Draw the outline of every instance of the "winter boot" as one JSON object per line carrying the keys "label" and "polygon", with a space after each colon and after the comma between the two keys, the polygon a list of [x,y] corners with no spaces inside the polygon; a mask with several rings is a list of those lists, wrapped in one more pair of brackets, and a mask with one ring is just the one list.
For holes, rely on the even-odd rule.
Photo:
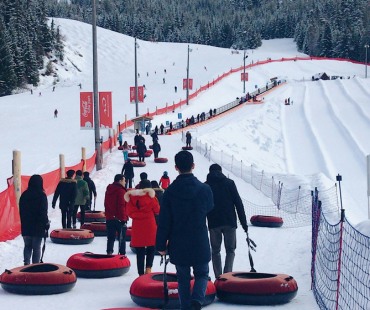
{"label": "winter boot", "polygon": [[198,301],[194,300],[193,300],[191,304],[191,309],[194,310],[200,310],[202,308],[200,303]]}

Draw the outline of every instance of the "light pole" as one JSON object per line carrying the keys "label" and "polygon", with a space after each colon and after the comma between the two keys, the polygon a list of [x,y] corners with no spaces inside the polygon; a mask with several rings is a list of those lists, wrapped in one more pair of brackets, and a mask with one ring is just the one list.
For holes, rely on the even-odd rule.
{"label": "light pole", "polygon": [[135,101],[136,113],[136,117],[140,116],[139,115],[138,104],[138,81],[137,64],[137,46],[136,37],[135,39],[135,47],[134,51],[135,59]]}
{"label": "light pole", "polygon": [[245,82],[246,78],[245,74],[247,73],[245,71],[246,67],[246,63],[245,65],[246,60],[248,57],[248,55],[246,55],[246,51],[244,49],[243,63],[244,61],[243,72],[243,93],[245,93]]}
{"label": "light pole", "polygon": [[186,97],[186,104],[189,105],[189,60],[190,48],[188,44],[187,60],[187,80]]}
{"label": "light pole", "polygon": [[367,78],[367,51],[369,47],[369,44],[365,44],[364,49],[365,47],[365,78]]}
{"label": "light pole", "polygon": [[96,0],[92,0],[92,17],[93,49],[93,83],[94,117],[95,144],[96,156],[96,170],[102,170],[102,162],[101,143],[102,143],[100,135],[100,124],[98,94],[98,68],[97,45],[97,39],[96,16]]}

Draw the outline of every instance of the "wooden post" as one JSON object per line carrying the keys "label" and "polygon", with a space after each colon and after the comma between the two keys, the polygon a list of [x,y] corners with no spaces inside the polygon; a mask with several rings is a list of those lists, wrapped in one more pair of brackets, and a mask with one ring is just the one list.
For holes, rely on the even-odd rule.
{"label": "wooden post", "polygon": [[125,114],[125,125],[124,127],[126,130],[127,126],[127,114]]}
{"label": "wooden post", "polygon": [[86,171],[86,149],[87,148],[83,147],[81,149],[81,156],[83,163],[82,170],[83,172]]}
{"label": "wooden post", "polygon": [[112,148],[113,146],[112,139],[113,141],[112,136],[112,130],[110,127],[108,132],[109,134],[109,145],[110,153],[112,153]]}
{"label": "wooden post", "polygon": [[21,152],[16,150],[14,150],[13,153],[13,182],[15,191],[16,201],[18,207],[19,209],[19,201],[21,194]]}
{"label": "wooden post", "polygon": [[64,154],[60,154],[59,156],[60,166],[60,178],[65,178],[65,161]]}

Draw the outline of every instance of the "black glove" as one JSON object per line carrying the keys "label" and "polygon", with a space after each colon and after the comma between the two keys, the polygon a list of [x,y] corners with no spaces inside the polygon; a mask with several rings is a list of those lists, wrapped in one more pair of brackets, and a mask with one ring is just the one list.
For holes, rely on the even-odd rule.
{"label": "black glove", "polygon": [[243,224],[242,227],[245,232],[248,233],[248,225],[247,224]]}
{"label": "black glove", "polygon": [[52,208],[55,209],[55,204],[52,204]]}
{"label": "black glove", "polygon": [[50,221],[48,221],[45,225],[45,230],[49,230],[50,228]]}

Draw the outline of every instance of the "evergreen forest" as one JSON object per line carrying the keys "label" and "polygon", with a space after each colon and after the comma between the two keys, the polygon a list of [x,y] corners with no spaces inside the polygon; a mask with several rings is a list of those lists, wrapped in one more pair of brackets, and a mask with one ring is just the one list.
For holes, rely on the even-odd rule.
{"label": "evergreen forest", "polygon": [[[150,41],[195,43],[227,48],[250,49],[260,46],[263,39],[286,38],[294,38],[299,51],[314,56],[345,58],[365,62],[365,45],[370,43],[370,1],[366,0],[185,0],[95,0],[98,26],[144,40]],[[0,5],[0,96],[8,94],[16,88],[26,84],[38,85],[39,71],[43,65],[43,57],[52,54],[56,57],[63,58],[63,45],[59,29],[54,29],[53,23],[47,28],[47,17],[66,18],[91,23],[92,19],[92,0],[1,0]]]}

